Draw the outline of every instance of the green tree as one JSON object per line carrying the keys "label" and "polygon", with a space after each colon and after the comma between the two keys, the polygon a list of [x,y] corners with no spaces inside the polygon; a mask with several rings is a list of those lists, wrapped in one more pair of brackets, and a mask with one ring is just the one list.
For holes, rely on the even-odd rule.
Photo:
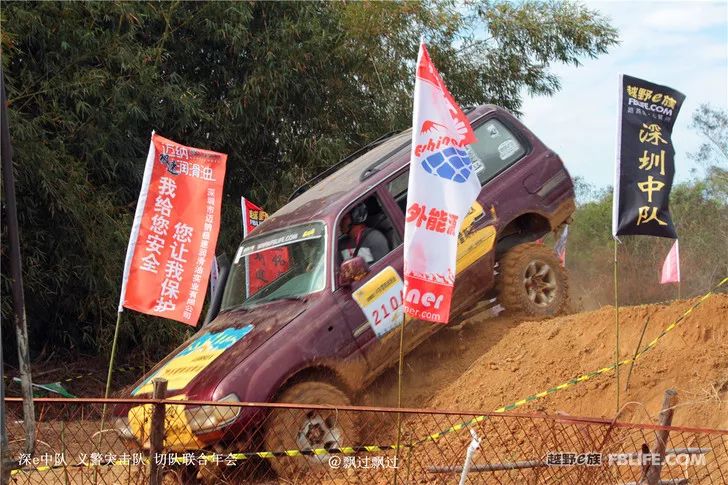
{"label": "green tree", "polygon": [[707,189],[728,198],[728,111],[720,108],[714,108],[706,104],[701,104],[693,114],[690,127],[700,132],[705,138],[695,153],[689,154],[689,157],[695,160],[706,168],[707,176]]}
{"label": "green tree", "polygon": [[[674,185],[671,193],[670,210],[680,241],[682,296],[687,297],[703,294],[728,274],[728,248],[725,243],[728,238],[728,199],[710,188],[712,182],[709,176]],[[590,309],[613,303],[613,251],[611,231],[612,203],[612,188],[598,189],[577,183],[577,196],[581,195],[569,234],[567,264],[570,274],[572,296],[579,308]],[[659,285],[659,270],[674,240],[641,236],[622,236],[619,248],[619,276],[620,302],[627,305],[657,302],[672,299],[677,296],[675,285]]]}
{"label": "green tree", "polygon": [[[598,56],[616,42],[616,31],[595,11],[566,1],[513,3],[502,0],[464,5],[450,0],[394,3],[322,2],[63,2],[3,2],[1,11],[2,61],[7,80],[11,130],[15,152],[30,337],[36,350],[47,345],[96,353],[108,344],[118,297],[122,265],[151,130],[186,144],[229,153],[219,250],[230,250],[240,237],[239,196],[243,193],[272,211],[281,205],[293,188],[355,148],[389,130],[405,128],[411,121],[412,72],[420,34],[428,41],[432,56],[454,95],[463,104],[494,102],[517,112],[523,91],[548,95],[559,89],[550,65]],[[176,341],[184,329],[175,323],[155,320],[128,312],[122,340],[154,357]],[[7,278],[3,276],[2,315],[10,313]]]}

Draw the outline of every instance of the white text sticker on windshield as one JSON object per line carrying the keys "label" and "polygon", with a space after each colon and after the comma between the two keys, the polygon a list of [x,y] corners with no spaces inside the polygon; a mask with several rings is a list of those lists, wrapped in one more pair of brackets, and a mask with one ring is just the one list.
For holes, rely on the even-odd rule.
{"label": "white text sticker on windshield", "polygon": [[373,329],[377,337],[381,337],[401,324],[404,317],[403,300],[403,283],[396,270],[389,265],[354,292],[353,297],[362,310]]}

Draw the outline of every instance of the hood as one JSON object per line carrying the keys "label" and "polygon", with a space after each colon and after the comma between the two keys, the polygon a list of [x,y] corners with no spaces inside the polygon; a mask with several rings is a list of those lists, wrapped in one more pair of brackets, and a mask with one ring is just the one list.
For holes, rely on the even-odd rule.
{"label": "hood", "polygon": [[212,400],[214,391],[220,381],[230,373],[241,362],[272,336],[306,310],[310,304],[307,298],[303,300],[282,300],[269,302],[249,309],[236,309],[223,313],[170,354],[134,385],[131,393],[132,397],[146,397],[151,395],[153,378],[162,377],[168,380],[168,397],[185,393],[188,399]]}

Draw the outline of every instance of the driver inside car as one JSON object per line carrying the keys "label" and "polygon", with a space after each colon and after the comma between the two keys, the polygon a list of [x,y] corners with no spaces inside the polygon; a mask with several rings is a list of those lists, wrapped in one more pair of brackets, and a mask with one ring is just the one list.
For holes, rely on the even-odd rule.
{"label": "driver inside car", "polygon": [[382,232],[374,228],[367,227],[365,223],[368,216],[368,212],[365,203],[361,203],[356,206],[348,213],[343,216],[340,222],[340,228],[342,236],[339,242],[339,250],[343,262],[356,256],[360,256],[365,260],[367,264],[371,264],[379,260],[389,252],[389,248],[387,240]]}

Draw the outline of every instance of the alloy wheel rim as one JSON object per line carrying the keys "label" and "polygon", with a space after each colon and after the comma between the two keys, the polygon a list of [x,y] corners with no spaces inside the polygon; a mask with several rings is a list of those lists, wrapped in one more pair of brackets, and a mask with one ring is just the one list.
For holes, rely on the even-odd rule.
{"label": "alloy wheel rim", "polygon": [[557,291],[557,281],[556,274],[552,267],[546,262],[539,260],[532,260],[525,269],[523,282],[525,290],[530,301],[534,304],[541,307],[546,307],[550,305],[556,297]]}
{"label": "alloy wheel rim", "polygon": [[[315,449],[329,449],[338,447],[341,442],[343,433],[335,416],[322,416],[316,412],[313,411],[306,413],[304,421],[295,439],[300,450]],[[329,454],[320,454],[322,455],[308,456],[309,459],[315,461],[321,461],[326,458]]]}

